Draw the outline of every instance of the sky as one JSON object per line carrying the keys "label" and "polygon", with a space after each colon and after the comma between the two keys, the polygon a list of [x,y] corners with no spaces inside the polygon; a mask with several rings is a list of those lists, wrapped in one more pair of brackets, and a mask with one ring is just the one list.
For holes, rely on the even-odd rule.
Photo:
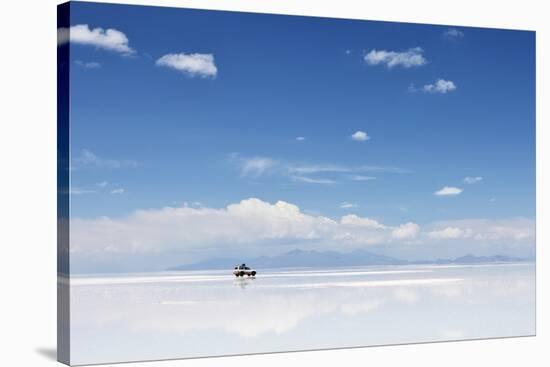
{"label": "sky", "polygon": [[249,255],[276,255],[293,249],[349,251],[359,248],[407,259],[499,254],[529,257],[534,256],[535,182],[535,32],[259,14],[72,2],[70,28],[58,29],[58,47],[70,47],[71,145],[71,260],[76,272],[157,270],[214,257]]}

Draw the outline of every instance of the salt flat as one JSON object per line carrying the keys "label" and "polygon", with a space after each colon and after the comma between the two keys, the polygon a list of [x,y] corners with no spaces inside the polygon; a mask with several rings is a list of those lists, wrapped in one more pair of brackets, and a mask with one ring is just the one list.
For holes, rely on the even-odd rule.
{"label": "salt flat", "polygon": [[329,269],[296,269],[260,270],[256,278],[235,278],[230,271],[172,272],[72,277],[70,283],[71,290],[72,358],[74,364],[225,355],[435,341],[533,335],[535,331],[535,268],[533,264],[488,264],[484,265],[433,266],[382,266]]}

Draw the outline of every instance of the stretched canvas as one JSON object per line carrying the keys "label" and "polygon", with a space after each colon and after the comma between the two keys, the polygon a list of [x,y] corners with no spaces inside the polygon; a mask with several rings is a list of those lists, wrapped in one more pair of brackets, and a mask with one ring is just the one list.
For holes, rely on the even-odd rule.
{"label": "stretched canvas", "polygon": [[72,2],[58,6],[58,360],[76,365],[506,337],[535,335],[535,32],[528,31],[173,8]]}

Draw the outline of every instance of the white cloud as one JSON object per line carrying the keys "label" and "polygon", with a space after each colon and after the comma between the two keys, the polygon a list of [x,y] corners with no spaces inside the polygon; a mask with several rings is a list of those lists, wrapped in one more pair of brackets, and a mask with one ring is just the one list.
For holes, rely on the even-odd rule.
{"label": "white cloud", "polygon": [[95,191],[76,187],[71,187],[69,191],[70,194],[73,195],[79,195],[95,193]]}
{"label": "white cloud", "polygon": [[163,56],[156,61],[156,65],[168,67],[182,72],[192,77],[197,76],[204,77],[216,77],[218,70],[215,64],[214,57],[212,54],[206,54],[194,53],[192,54],[179,53],[175,54],[167,54]]}
{"label": "white cloud", "polygon": [[357,131],[351,135],[351,138],[356,141],[365,141],[370,140],[370,137],[366,132],[362,131]]}
{"label": "white cloud", "polygon": [[75,64],[85,69],[96,69],[101,68],[101,64],[97,62],[86,62],[79,60],[75,60]]}
{"label": "white cloud", "polygon": [[483,180],[483,177],[479,176],[471,177],[473,176],[468,176],[463,179],[463,181],[469,184],[474,184],[479,182]]}
{"label": "white cloud", "polygon": [[388,228],[388,227],[373,219],[368,218],[364,217],[360,217],[354,214],[349,214],[351,215],[346,215],[341,218],[340,223],[345,226],[359,227],[379,229],[384,229]]}
{"label": "white cloud", "polygon": [[241,170],[241,176],[248,176],[257,177],[262,175],[269,169],[274,167],[278,162],[270,158],[264,157],[255,157],[251,158],[242,159],[241,164],[242,165]]}
{"label": "white cloud", "polygon": [[425,234],[431,239],[442,240],[449,240],[466,239],[469,241],[485,243],[493,242],[498,243],[508,243],[517,246],[533,245],[535,238],[535,223],[533,220],[524,218],[514,218],[510,219],[499,219],[495,220],[483,219],[470,219],[447,221],[437,222],[432,225],[433,229]]}
{"label": "white cloud", "polygon": [[295,138],[297,142],[298,141],[302,141],[306,140],[306,138],[302,136],[299,136]]}
{"label": "white cloud", "polygon": [[296,182],[308,183],[315,184],[326,184],[331,185],[336,183],[336,181],[330,179],[322,178],[313,178],[305,176],[291,176],[291,179]]}
{"label": "white cloud", "polygon": [[69,28],[63,27],[57,29],[57,45],[60,46],[66,44],[70,41],[70,35]]}
{"label": "white cloud", "polygon": [[441,189],[435,192],[434,191],[434,195],[441,196],[452,196],[461,194],[463,191],[463,189],[455,187],[446,186]]}
{"label": "white cloud", "polygon": [[355,203],[346,202],[342,202],[339,207],[342,209],[349,209],[358,207],[359,206]]}
{"label": "white cloud", "polygon": [[385,64],[390,69],[396,66],[401,66],[407,68],[420,66],[426,64],[427,62],[423,55],[423,49],[419,47],[415,47],[403,52],[380,50],[373,49],[365,55],[364,59],[368,64],[372,65]]}
{"label": "white cloud", "polygon": [[345,166],[329,164],[285,164],[285,170],[292,173],[303,174],[328,173],[340,173],[349,172],[355,170],[355,168]]}
{"label": "white cloud", "polygon": [[[127,217],[115,219],[104,217],[93,219],[83,219],[75,218],[71,225],[72,251],[90,253],[143,253],[176,250],[208,249],[218,245],[228,249],[244,246],[258,248],[282,241],[289,243],[304,241],[319,243],[318,248],[335,247],[345,249],[350,246],[374,245],[393,241],[392,231],[397,227],[386,226],[374,220],[353,215],[343,216],[339,222],[324,216],[305,214],[297,206],[280,200],[274,204],[252,198],[220,209],[187,206],[145,210],[139,210]],[[412,226],[408,223],[404,228]]]}
{"label": "white cloud", "polygon": [[415,223],[409,222],[404,224],[403,224],[396,228],[392,231],[392,237],[399,239],[411,239],[416,237],[420,231],[420,226]]}
{"label": "white cloud", "polygon": [[407,89],[408,92],[411,93],[415,93],[419,90],[418,89],[415,85],[414,83],[410,83],[408,88]]}
{"label": "white cloud", "polygon": [[87,149],[83,149],[77,157],[73,158],[73,160],[77,165],[86,166],[94,166],[102,168],[112,168],[133,167],[138,166],[136,162],[132,160],[121,160],[105,159],[98,156],[91,151]]}
{"label": "white cloud", "polygon": [[467,238],[472,236],[472,230],[469,228],[450,227],[446,227],[446,228],[439,230],[432,231],[427,233],[427,237],[434,239],[452,239]]}
{"label": "white cloud", "polygon": [[380,166],[370,166],[366,165],[358,166],[349,166],[329,164],[293,164],[285,163],[285,169],[289,172],[302,174],[323,173],[344,173],[377,172],[400,173],[408,173],[409,171],[398,167]]}
{"label": "white cloud", "polygon": [[356,175],[352,175],[351,178],[352,180],[357,181],[367,181],[374,180],[377,178],[372,176]]}
{"label": "white cloud", "polygon": [[122,194],[126,191],[125,190],[124,188],[116,188],[118,189],[114,189],[110,191],[110,194]]}
{"label": "white cloud", "polygon": [[[126,258],[133,256],[151,256],[179,251],[188,254],[187,258],[196,261],[198,256],[232,256],[236,253],[251,253],[262,254],[279,253],[289,248],[305,248],[321,250],[345,251],[373,246],[418,246],[416,253],[424,246],[436,246],[445,252],[445,244],[455,251],[460,245],[469,250],[458,250],[460,254],[470,252],[472,248],[499,249],[503,246],[510,248],[529,248],[534,245],[535,225],[533,220],[519,218],[502,220],[479,219],[439,222],[423,225],[427,232],[422,232],[418,224],[410,222],[398,225],[387,225],[373,219],[354,215],[344,215],[338,221],[325,216],[305,213],[296,205],[281,200],[273,204],[252,197],[219,209],[200,206],[166,207],[157,209],[137,210],[127,217],[115,218],[102,217],[92,219],[74,218],[71,222],[71,252],[87,260],[109,257],[111,253]],[[426,241],[417,242],[422,236]],[[462,237],[464,242],[457,242]]]}
{"label": "white cloud", "polygon": [[408,171],[398,167],[374,166],[362,165],[364,166],[348,166],[333,164],[316,164],[296,163],[279,160],[268,157],[243,157],[236,153],[229,155],[229,162],[238,166],[242,177],[252,177],[256,178],[268,174],[274,174],[294,180],[315,183],[311,180],[322,181],[317,183],[335,183],[335,179],[326,179],[312,178],[311,175],[322,174],[330,174],[339,178],[358,181],[373,180],[377,178],[371,176],[361,175],[361,173],[372,172],[403,173],[407,173]]}
{"label": "white cloud", "polygon": [[438,79],[434,84],[428,84],[423,86],[423,91],[429,93],[436,93],[445,94],[449,92],[453,91],[457,89],[456,85],[451,81],[442,79]]}
{"label": "white cloud", "polygon": [[449,28],[444,32],[444,36],[445,36],[449,38],[462,38],[464,37],[464,33],[458,29],[456,28]]}
{"label": "white cloud", "polygon": [[98,48],[116,52],[126,55],[134,55],[136,51],[129,47],[129,41],[126,35],[121,31],[114,29],[110,29],[96,28],[92,29],[86,24],[81,24],[73,26],[69,28],[58,28],[58,45],[64,44],[70,41],[72,43],[93,46]]}
{"label": "white cloud", "polygon": [[99,182],[95,185],[102,188],[105,188],[108,184],[108,182],[106,181],[102,181],[100,182]]}

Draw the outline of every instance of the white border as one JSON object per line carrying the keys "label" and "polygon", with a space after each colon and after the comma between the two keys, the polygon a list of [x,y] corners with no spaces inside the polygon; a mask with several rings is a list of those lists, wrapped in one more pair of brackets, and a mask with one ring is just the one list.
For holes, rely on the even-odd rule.
{"label": "white border", "polygon": [[[56,341],[56,261],[55,174],[56,154],[55,135],[56,101],[55,84],[56,0],[14,1],[0,2],[1,91],[0,116],[0,243],[2,247],[0,267],[2,274],[0,324],[2,348],[0,359],[3,366],[39,366],[57,364],[51,357]],[[529,0],[511,2],[470,0],[448,2],[433,0],[391,0],[368,3],[364,1],[276,0],[130,0],[110,2],[334,17],[537,30],[537,317],[537,337],[337,350],[131,364],[137,366],[240,366],[244,363],[256,366],[342,366],[442,366],[546,366],[549,358],[550,330],[544,309],[550,289],[542,288],[548,276],[548,262],[544,247],[548,240],[548,231],[542,223],[548,222],[548,197],[542,189],[550,186],[548,178],[549,130],[544,123],[544,100],[548,101],[549,74],[542,67],[549,67],[550,24],[547,20],[544,2]]]}

